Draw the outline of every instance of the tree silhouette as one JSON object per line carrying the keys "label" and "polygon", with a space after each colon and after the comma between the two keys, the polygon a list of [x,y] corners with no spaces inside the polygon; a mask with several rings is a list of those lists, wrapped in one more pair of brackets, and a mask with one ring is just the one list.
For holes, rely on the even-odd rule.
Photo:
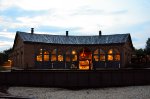
{"label": "tree silhouette", "polygon": [[150,55],[150,38],[148,38],[147,42],[146,40],[146,44],[145,51],[146,49],[146,54]]}
{"label": "tree silhouette", "polygon": [[9,56],[10,52],[11,54],[12,48],[5,50],[2,52],[0,52],[0,65],[1,65],[8,60]]}

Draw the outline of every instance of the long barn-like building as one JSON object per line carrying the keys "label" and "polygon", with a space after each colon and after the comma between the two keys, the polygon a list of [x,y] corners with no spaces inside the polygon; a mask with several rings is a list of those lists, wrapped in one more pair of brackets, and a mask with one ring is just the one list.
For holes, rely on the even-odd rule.
{"label": "long barn-like building", "polygon": [[58,35],[38,34],[34,33],[34,31],[32,27],[31,32],[32,33],[21,32],[17,31],[16,34],[13,47],[13,51],[11,55],[10,55],[12,62],[12,68],[23,69],[71,69],[84,70],[88,70],[106,68],[123,68],[129,65],[133,51],[133,47],[131,38],[130,34],[124,34],[106,35],[102,35],[100,30],[99,35],[95,36],[72,36],[68,35],[68,31],[66,31],[66,35]]}

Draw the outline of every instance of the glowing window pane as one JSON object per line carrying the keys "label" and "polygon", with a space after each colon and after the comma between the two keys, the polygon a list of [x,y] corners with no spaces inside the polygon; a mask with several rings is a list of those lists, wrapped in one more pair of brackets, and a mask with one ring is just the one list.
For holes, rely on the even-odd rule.
{"label": "glowing window pane", "polygon": [[58,55],[58,61],[63,61],[63,55]]}
{"label": "glowing window pane", "polygon": [[44,61],[49,61],[49,55],[44,55]]}
{"label": "glowing window pane", "polygon": [[75,50],[72,50],[72,53],[73,55],[77,53],[76,52]]}
{"label": "glowing window pane", "polygon": [[44,49],[40,49],[39,55],[40,54],[42,54],[42,50]]}
{"label": "glowing window pane", "polygon": [[51,61],[56,61],[57,60],[56,55],[52,55],[51,57]]}
{"label": "glowing window pane", "polygon": [[99,56],[98,55],[94,55],[93,59],[94,57],[94,61],[99,61]]}
{"label": "glowing window pane", "polygon": [[72,55],[72,61],[77,61],[77,55]]}
{"label": "glowing window pane", "polygon": [[120,55],[115,55],[114,59],[115,57],[115,61],[120,61]]}
{"label": "glowing window pane", "polygon": [[98,51],[98,49],[94,51],[94,54],[98,54],[99,49]]}
{"label": "glowing window pane", "polygon": [[36,60],[38,61],[42,61],[42,55],[37,55]]}
{"label": "glowing window pane", "polygon": [[49,54],[49,52],[48,51],[44,51],[44,54]]}
{"label": "glowing window pane", "polygon": [[70,61],[71,59],[70,60],[70,55],[66,55],[66,61]]}
{"label": "glowing window pane", "polygon": [[108,55],[108,61],[113,61],[113,55]]}
{"label": "glowing window pane", "polygon": [[105,55],[101,54],[100,57],[100,61],[105,61]]}
{"label": "glowing window pane", "polygon": [[100,54],[105,54],[103,50],[101,48],[100,50]]}
{"label": "glowing window pane", "polygon": [[89,61],[87,60],[85,61],[79,61],[79,69],[82,70],[89,70]]}
{"label": "glowing window pane", "polygon": [[54,49],[52,52],[52,54],[56,54],[57,50],[58,49]]}
{"label": "glowing window pane", "polygon": [[111,48],[108,52],[108,54],[113,54],[113,50]]}

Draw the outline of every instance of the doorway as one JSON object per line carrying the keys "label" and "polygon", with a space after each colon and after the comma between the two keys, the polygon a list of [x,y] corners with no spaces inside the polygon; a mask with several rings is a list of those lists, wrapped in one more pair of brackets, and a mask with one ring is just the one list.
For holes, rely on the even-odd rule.
{"label": "doorway", "polygon": [[88,70],[92,69],[92,64],[91,66],[92,62],[92,53],[88,48],[84,48],[80,50],[79,55],[79,69],[82,70]]}

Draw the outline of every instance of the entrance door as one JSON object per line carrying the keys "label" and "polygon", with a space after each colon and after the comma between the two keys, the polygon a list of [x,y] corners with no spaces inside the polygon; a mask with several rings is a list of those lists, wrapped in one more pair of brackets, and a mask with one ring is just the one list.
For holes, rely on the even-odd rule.
{"label": "entrance door", "polygon": [[92,64],[92,53],[89,49],[85,48],[84,47],[81,51],[80,49],[79,58],[79,69],[82,70],[87,70],[92,69],[91,62]]}

